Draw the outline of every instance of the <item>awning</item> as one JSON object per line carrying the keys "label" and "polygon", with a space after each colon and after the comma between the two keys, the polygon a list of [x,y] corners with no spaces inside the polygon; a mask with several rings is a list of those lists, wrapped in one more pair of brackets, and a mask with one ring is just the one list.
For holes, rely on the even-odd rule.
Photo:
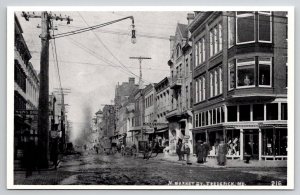
{"label": "awning", "polygon": [[169,127],[168,126],[160,129],[158,129],[154,132],[156,133],[160,133],[165,132],[169,130]]}
{"label": "awning", "polygon": [[135,131],[141,131],[142,127],[140,126],[134,126],[136,127],[131,127],[131,130],[130,128],[128,132]]}

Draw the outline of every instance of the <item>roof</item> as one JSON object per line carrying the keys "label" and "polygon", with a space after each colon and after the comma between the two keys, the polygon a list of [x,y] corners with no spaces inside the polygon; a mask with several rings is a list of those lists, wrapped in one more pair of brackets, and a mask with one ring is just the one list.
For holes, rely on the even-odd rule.
{"label": "roof", "polygon": [[177,25],[180,32],[183,38],[188,38],[188,25],[179,23]]}

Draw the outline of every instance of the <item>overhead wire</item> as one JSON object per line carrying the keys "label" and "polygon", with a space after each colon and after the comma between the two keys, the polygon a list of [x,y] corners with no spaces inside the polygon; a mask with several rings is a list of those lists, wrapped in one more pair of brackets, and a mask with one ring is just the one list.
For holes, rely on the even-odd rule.
{"label": "overhead wire", "polygon": [[[104,47],[117,62],[129,72],[134,75],[141,79],[143,81],[147,83],[151,83],[151,82],[144,79],[137,75],[127,68],[113,53],[104,43],[96,33],[95,34],[93,30],[92,32],[100,43],[104,46]],[[87,26],[89,26],[85,19],[83,17],[80,13],[81,12],[78,12],[79,16],[80,16]]]}

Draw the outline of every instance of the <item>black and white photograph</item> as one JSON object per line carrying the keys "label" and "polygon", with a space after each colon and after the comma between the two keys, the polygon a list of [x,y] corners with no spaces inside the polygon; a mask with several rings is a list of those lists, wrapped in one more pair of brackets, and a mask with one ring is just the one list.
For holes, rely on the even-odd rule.
{"label": "black and white photograph", "polygon": [[7,188],[12,189],[294,189],[294,140],[293,71],[294,11],[292,7],[164,7],[7,7],[7,102]]}

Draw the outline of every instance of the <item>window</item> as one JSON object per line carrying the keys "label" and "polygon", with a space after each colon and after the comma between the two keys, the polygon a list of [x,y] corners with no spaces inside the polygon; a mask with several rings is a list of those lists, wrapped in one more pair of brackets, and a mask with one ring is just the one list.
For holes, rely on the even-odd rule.
{"label": "window", "polygon": [[229,106],[227,107],[228,115],[228,122],[236,122],[237,120],[237,106]]}
{"label": "window", "polygon": [[271,58],[259,58],[259,86],[271,86],[272,80],[272,74],[271,63]]}
{"label": "window", "polygon": [[220,109],[222,108],[218,108],[216,109],[217,113],[217,123],[220,123],[221,121],[221,114]]}
{"label": "window", "polygon": [[250,87],[254,86],[254,75],[255,63],[254,58],[251,58],[247,59],[237,59],[237,87]]}
{"label": "window", "polygon": [[242,44],[252,42],[256,41],[255,40],[255,27],[254,12],[236,12],[236,43],[238,44]]}
{"label": "window", "polygon": [[235,66],[234,62],[236,61],[233,60],[229,62],[228,65],[229,69],[228,67],[228,84],[229,82],[228,87],[229,87],[228,89],[230,90],[235,88],[235,69],[234,64]]}
{"label": "window", "polygon": [[204,112],[202,112],[202,126],[205,126],[206,124],[206,113]]}
{"label": "window", "polygon": [[214,51],[213,44],[214,34],[212,30],[210,32],[210,43],[209,41],[210,49],[210,56],[213,56],[214,55]]}
{"label": "window", "polygon": [[218,83],[218,73],[216,68],[214,71],[214,92],[215,90],[214,95],[217,95],[218,93],[218,88],[219,90]]}
{"label": "window", "polygon": [[219,93],[222,94],[223,92],[223,86],[222,73],[222,69],[220,66],[219,71]]}
{"label": "window", "polygon": [[195,61],[195,66],[197,67],[199,63],[199,45],[197,42],[195,45],[195,55],[196,53],[195,58],[196,58]]}
{"label": "window", "polygon": [[202,99],[202,82],[201,77],[199,80],[198,78],[199,84],[199,100],[201,103]]}
{"label": "window", "polygon": [[288,118],[288,113],[287,115],[288,111],[287,113],[288,108],[287,107],[287,103],[281,103],[281,120],[287,120]]}
{"label": "window", "polygon": [[238,121],[250,121],[250,105],[240,105],[239,108],[239,112],[240,120]]}
{"label": "window", "polygon": [[253,120],[256,121],[264,120],[264,104],[254,104],[253,107]]}
{"label": "window", "polygon": [[196,42],[196,66],[200,65],[201,64],[205,61],[205,38],[203,37],[204,38],[200,38],[199,41]]}
{"label": "window", "polygon": [[198,114],[195,114],[195,127],[198,127]]}
{"label": "window", "polygon": [[223,24],[219,23],[210,30],[210,56],[212,56],[216,54],[222,50],[222,25]]}
{"label": "window", "polygon": [[203,88],[202,92],[203,98],[201,99],[205,100],[206,98],[206,87],[205,78],[203,75],[202,80],[202,90]]}
{"label": "window", "polygon": [[178,59],[180,57],[181,53],[181,47],[179,43],[177,46],[177,48],[176,53]]}
{"label": "window", "polygon": [[195,84],[196,91],[195,89],[196,94],[196,98],[194,99],[196,99],[196,103],[200,102],[199,101],[199,83],[197,82],[199,82],[197,78]]}
{"label": "window", "polygon": [[222,77],[221,72],[222,74],[222,69],[223,68],[220,67],[216,68],[210,71],[210,97],[213,97],[218,95],[222,93]]}
{"label": "window", "polygon": [[210,72],[210,97],[211,97],[215,96],[212,94],[214,94],[213,87],[213,72]]}
{"label": "window", "polygon": [[276,103],[268,103],[270,104],[266,104],[266,108],[267,120],[278,120],[278,104]]}
{"label": "window", "polygon": [[228,16],[228,48],[232,47],[233,46],[235,41],[234,38],[235,32],[234,27],[235,29],[234,24],[234,20],[236,19],[232,16]]}
{"label": "window", "polygon": [[267,12],[263,11],[265,12],[258,12],[258,38],[260,42],[272,42],[272,23],[271,12]]}
{"label": "window", "polygon": [[218,48],[220,52],[222,49],[223,40],[222,37],[222,25],[220,22],[218,25],[218,39],[219,47]]}

